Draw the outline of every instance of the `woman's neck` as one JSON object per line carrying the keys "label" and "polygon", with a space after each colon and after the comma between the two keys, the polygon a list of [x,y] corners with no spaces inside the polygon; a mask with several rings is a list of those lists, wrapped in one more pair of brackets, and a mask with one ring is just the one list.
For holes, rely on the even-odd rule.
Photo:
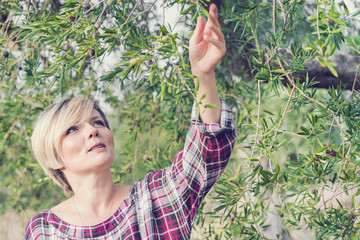
{"label": "woman's neck", "polygon": [[86,209],[88,211],[92,212],[96,214],[106,211],[113,200],[116,192],[116,188],[113,182],[112,176],[110,170],[102,174],[98,174],[100,173],[84,176],[79,176],[71,177],[69,181],[72,187],[74,194],[73,198],[77,205],[79,211]]}

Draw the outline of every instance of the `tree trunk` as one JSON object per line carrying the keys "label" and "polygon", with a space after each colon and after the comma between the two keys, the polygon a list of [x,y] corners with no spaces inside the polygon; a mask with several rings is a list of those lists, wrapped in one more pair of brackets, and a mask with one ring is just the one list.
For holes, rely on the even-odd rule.
{"label": "tree trunk", "polygon": [[319,83],[314,86],[316,87],[323,88],[328,88],[331,86],[337,87],[339,84],[343,88],[350,90],[354,87],[355,91],[356,90],[360,89],[360,80],[358,74],[355,73],[359,71],[360,56],[355,56],[349,55],[339,54],[332,57],[331,61],[335,62],[337,65],[335,68],[338,74],[338,77],[336,77],[330,72],[328,68],[321,66],[317,60],[313,60],[305,65],[309,75],[309,78],[314,80]]}

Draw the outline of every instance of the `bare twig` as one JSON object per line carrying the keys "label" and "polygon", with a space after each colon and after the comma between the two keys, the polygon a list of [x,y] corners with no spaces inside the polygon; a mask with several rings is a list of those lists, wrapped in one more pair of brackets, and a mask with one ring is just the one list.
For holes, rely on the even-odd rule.
{"label": "bare twig", "polygon": [[122,24],[121,24],[120,28],[121,28],[127,24],[133,21],[139,17],[141,15],[149,11],[150,10],[151,10],[158,0],[155,0],[151,5],[150,7],[138,13],[134,18],[130,19],[131,16],[133,12],[134,12],[137,5],[139,1],[137,3],[132,10],[129,15],[125,22]]}
{"label": "bare twig", "polygon": [[4,22],[0,31],[1,32],[3,32],[4,36],[6,36],[9,28],[10,27],[11,19],[13,14],[10,10],[8,13],[7,19]]}
{"label": "bare twig", "polygon": [[[326,106],[322,103],[308,96],[295,84],[294,79],[293,79],[288,75],[291,73],[287,73],[286,75],[285,73],[286,78],[287,78],[291,85],[295,86],[296,90],[298,90],[299,93],[307,99],[314,103],[315,103],[322,107],[326,109]],[[344,139],[344,133],[339,121],[338,120],[335,115],[331,112],[328,112],[332,115],[336,122],[338,127],[340,130],[341,135]],[[280,68],[285,72],[285,69],[280,58],[278,56],[277,59],[279,63]]]}
{"label": "bare twig", "polygon": [[164,27],[165,23],[165,0],[163,0],[163,7],[162,5],[163,15],[162,24]]}
{"label": "bare twig", "polygon": [[34,8],[36,14],[38,14],[38,10],[36,6],[36,2],[35,4],[34,0],[32,0],[32,5]]}
{"label": "bare twig", "polygon": [[260,80],[258,80],[258,111],[257,115],[258,114],[257,118],[256,133],[254,143],[252,148],[251,157],[252,159],[257,143],[257,141],[259,130],[260,115],[261,111],[261,91]]}
{"label": "bare twig", "polygon": [[288,108],[290,104],[292,97],[295,91],[295,86],[294,84],[288,100],[283,112],[283,113],[277,128],[275,131],[275,134],[273,140],[274,140],[270,147],[269,146],[269,150],[270,152],[274,144],[274,142],[276,139],[280,128],[282,124],[285,117],[285,115],[288,110]]}
{"label": "bare twig", "polygon": [[344,193],[348,191],[359,187],[360,186],[355,186],[351,187],[340,192],[334,195],[328,199],[323,201],[323,206],[328,202],[332,200],[336,197],[339,196],[339,195]]}
{"label": "bare twig", "polygon": [[99,16],[97,20],[97,22],[99,22],[105,11],[108,5],[109,4],[106,4],[103,9],[101,14]]}
{"label": "bare twig", "polygon": [[273,33],[275,36],[276,32],[276,0],[273,0],[272,3],[272,23]]}
{"label": "bare twig", "polygon": [[317,9],[316,13],[317,15],[317,31],[318,39],[320,39],[320,35],[319,24],[319,4],[317,4]]}

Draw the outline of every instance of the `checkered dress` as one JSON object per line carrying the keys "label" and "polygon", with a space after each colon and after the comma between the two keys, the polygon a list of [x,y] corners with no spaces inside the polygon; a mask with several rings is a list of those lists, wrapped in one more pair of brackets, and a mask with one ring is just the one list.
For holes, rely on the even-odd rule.
{"label": "checkered dress", "polygon": [[234,125],[232,121],[231,111],[221,98],[222,107],[220,124],[205,124],[197,121],[197,112],[194,106],[192,113],[192,123],[186,137],[184,149],[177,154],[171,166],[164,169],[147,174],[144,179],[136,182],[125,199],[114,214],[106,221],[94,226],[74,226],[63,221],[49,210],[40,211],[33,217],[27,225],[24,240],[61,239],[96,239],[100,240],[121,239],[190,239],[192,225],[197,215],[200,204],[203,199],[225,168],[231,153],[236,136]]}

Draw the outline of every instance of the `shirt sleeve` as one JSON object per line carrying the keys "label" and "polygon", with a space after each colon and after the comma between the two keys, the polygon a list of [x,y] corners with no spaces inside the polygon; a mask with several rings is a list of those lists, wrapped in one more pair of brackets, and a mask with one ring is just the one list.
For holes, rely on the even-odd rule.
{"label": "shirt sleeve", "polygon": [[198,119],[197,115],[196,105],[193,106],[191,125],[186,136],[184,148],[176,156],[172,164],[167,168],[155,171],[146,175],[144,180],[140,180],[135,184],[136,188],[136,200],[137,218],[139,223],[141,236],[144,238],[158,234],[163,239],[189,239],[193,222],[197,214],[201,202],[224,170],[227,164],[235,142],[236,132],[230,109],[221,98],[221,118],[220,123],[205,124]]}
{"label": "shirt sleeve", "polygon": [[173,176],[181,174],[187,183],[187,189],[181,195],[186,198],[190,194],[190,200],[186,200],[186,206],[189,211],[192,222],[197,214],[201,202],[224,170],[230,157],[236,137],[236,129],[232,119],[231,109],[226,104],[224,100],[220,97],[221,107],[221,114],[220,123],[212,123],[210,124],[202,123],[198,116],[198,111],[194,102],[192,113],[191,125],[186,137],[184,149],[176,156],[172,168]]}

